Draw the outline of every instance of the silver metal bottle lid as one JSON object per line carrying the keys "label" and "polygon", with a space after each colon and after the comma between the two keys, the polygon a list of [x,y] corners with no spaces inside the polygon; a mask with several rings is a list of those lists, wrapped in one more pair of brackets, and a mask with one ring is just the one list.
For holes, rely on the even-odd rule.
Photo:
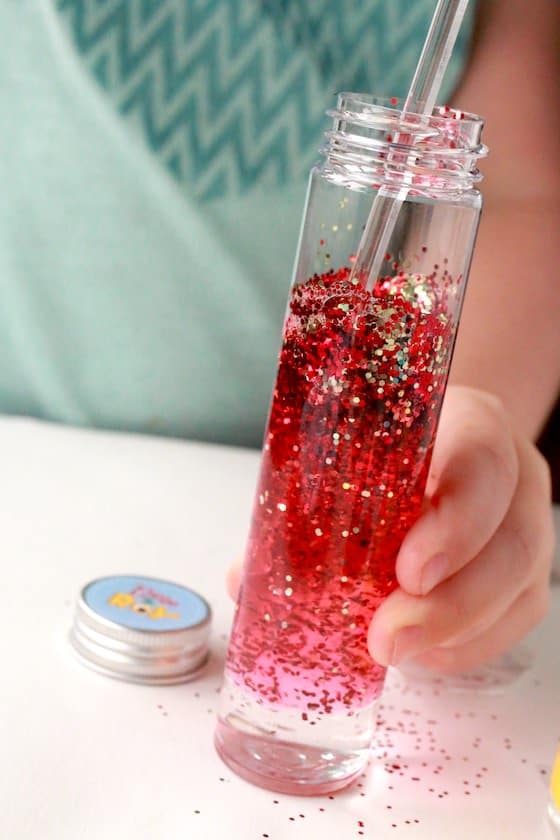
{"label": "silver metal bottle lid", "polygon": [[90,582],[82,590],[77,602],[70,640],[75,651],[82,663],[105,675],[133,682],[162,685],[178,683],[193,679],[200,673],[207,661],[211,619],[211,608],[200,595],[178,584],[153,578],[131,575],[121,575],[101,578]]}

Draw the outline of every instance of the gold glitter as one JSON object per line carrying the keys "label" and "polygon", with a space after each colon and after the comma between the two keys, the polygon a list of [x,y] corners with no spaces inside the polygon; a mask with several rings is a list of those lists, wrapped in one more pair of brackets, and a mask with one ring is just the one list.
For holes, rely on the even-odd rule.
{"label": "gold glitter", "polygon": [[292,449],[294,452],[298,452],[299,450],[299,446],[297,445],[293,445]]}
{"label": "gold glitter", "polygon": [[351,488],[351,484],[348,482],[344,482],[342,485],[342,486],[344,490],[348,490]]}
{"label": "gold glitter", "polygon": [[278,503],[277,506],[278,509],[283,512],[286,511],[287,507],[286,504],[282,503]]}
{"label": "gold glitter", "polygon": [[323,535],[323,533],[321,529],[320,528],[316,528],[315,531],[315,535],[318,536],[318,537]]}
{"label": "gold glitter", "polygon": [[293,589],[290,587],[289,587],[284,590],[284,594],[288,597],[290,597],[293,593]]}
{"label": "gold glitter", "polygon": [[369,498],[371,495],[370,491],[368,490],[363,490],[361,493],[362,497]]}
{"label": "gold glitter", "polygon": [[360,530],[358,527],[355,527],[352,529],[354,534],[358,534]]}
{"label": "gold glitter", "polygon": [[261,494],[259,497],[259,502],[261,505],[264,504],[265,500],[264,496]]}
{"label": "gold glitter", "polygon": [[329,457],[328,456],[325,460],[325,462],[327,465],[331,465],[332,463],[332,459]]}
{"label": "gold glitter", "polygon": [[416,274],[409,274],[407,275],[400,273],[398,277],[398,288],[396,282],[388,287],[391,294],[400,294],[404,299],[418,307],[423,314],[431,312],[433,306],[433,302],[427,278],[422,275]]}
{"label": "gold glitter", "polygon": [[351,230],[353,226],[352,223],[348,223],[350,224],[347,224],[346,228],[347,230]]}
{"label": "gold glitter", "polygon": [[283,629],[287,629],[288,625],[288,622],[284,621],[282,621],[281,624],[281,628]]}
{"label": "gold glitter", "polygon": [[389,498],[393,498],[394,494],[392,491],[390,491],[387,493],[387,497]]}
{"label": "gold glitter", "polygon": [[352,400],[352,403],[356,405],[360,404],[360,399],[358,396],[354,396]]}
{"label": "gold glitter", "polygon": [[403,460],[403,464],[405,464],[405,465],[409,463],[409,459],[408,458],[404,458]]}
{"label": "gold glitter", "polygon": [[340,580],[342,583],[346,583],[348,581],[348,577],[346,575],[342,575],[344,576],[341,576]]}
{"label": "gold glitter", "polygon": [[269,613],[265,613],[264,616],[264,620],[268,622],[270,619],[271,618]]}
{"label": "gold glitter", "polygon": [[342,533],[342,537],[346,538],[347,537],[349,536],[349,532],[347,530],[343,530]]}
{"label": "gold glitter", "polygon": [[332,229],[333,232],[337,232],[338,230],[338,225],[334,225],[333,224]]}
{"label": "gold glitter", "polygon": [[347,615],[349,612],[350,611],[346,608],[343,608],[341,611],[341,612],[343,615]]}
{"label": "gold glitter", "polygon": [[285,575],[285,579],[287,582],[291,582],[292,580],[292,576],[290,575]]}

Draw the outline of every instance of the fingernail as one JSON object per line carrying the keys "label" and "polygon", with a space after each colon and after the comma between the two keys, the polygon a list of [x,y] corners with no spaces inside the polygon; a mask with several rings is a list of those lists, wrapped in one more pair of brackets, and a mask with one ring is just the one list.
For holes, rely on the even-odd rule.
{"label": "fingernail", "polygon": [[449,561],[446,555],[441,553],[436,555],[426,562],[422,570],[420,578],[420,590],[422,595],[427,594],[446,577],[449,567]]}
{"label": "fingernail", "polygon": [[394,640],[390,660],[390,664],[395,665],[399,664],[414,656],[423,650],[425,634],[423,627],[419,626],[409,626],[401,629],[397,634]]}

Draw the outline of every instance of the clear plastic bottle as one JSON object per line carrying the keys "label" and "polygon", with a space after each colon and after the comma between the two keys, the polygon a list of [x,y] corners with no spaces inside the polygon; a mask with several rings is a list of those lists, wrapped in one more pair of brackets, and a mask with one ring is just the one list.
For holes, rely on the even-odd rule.
{"label": "clear plastic bottle", "polygon": [[[403,537],[419,515],[481,209],[477,161],[486,151],[480,142],[482,119],[447,108],[438,108],[431,119],[409,114],[403,122],[398,100],[384,101],[353,94],[340,94],[320,164],[312,172],[265,441],[242,582],[228,653],[216,739],[217,751],[232,769],[255,784],[290,793],[316,794],[334,791],[353,780],[366,765],[375,724],[375,710],[386,672],[367,653],[367,630],[374,610],[395,587],[395,559]],[[351,276],[356,250],[377,189],[382,185],[396,193],[403,182],[410,186],[378,278],[370,289],[366,275]],[[392,141],[399,132],[413,148]]]}
{"label": "clear plastic bottle", "polygon": [[557,751],[555,761],[552,770],[550,779],[548,811],[549,818],[555,837],[560,837],[560,746]]}

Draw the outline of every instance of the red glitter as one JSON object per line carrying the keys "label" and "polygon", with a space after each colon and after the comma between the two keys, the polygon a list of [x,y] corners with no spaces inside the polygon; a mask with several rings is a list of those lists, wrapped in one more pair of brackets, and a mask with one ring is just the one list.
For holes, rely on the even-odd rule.
{"label": "red glitter", "polygon": [[227,673],[236,684],[270,706],[279,704],[304,710],[301,719],[310,722],[334,711],[350,713],[372,703],[382,688],[385,670],[372,661],[367,650],[367,629],[374,610],[395,587],[395,559],[404,536],[420,513],[440,404],[443,395],[454,326],[447,310],[446,294],[429,278],[417,275],[381,278],[372,292],[350,278],[350,267],[315,276],[294,288],[291,296],[263,456],[241,594],[228,654]]}

